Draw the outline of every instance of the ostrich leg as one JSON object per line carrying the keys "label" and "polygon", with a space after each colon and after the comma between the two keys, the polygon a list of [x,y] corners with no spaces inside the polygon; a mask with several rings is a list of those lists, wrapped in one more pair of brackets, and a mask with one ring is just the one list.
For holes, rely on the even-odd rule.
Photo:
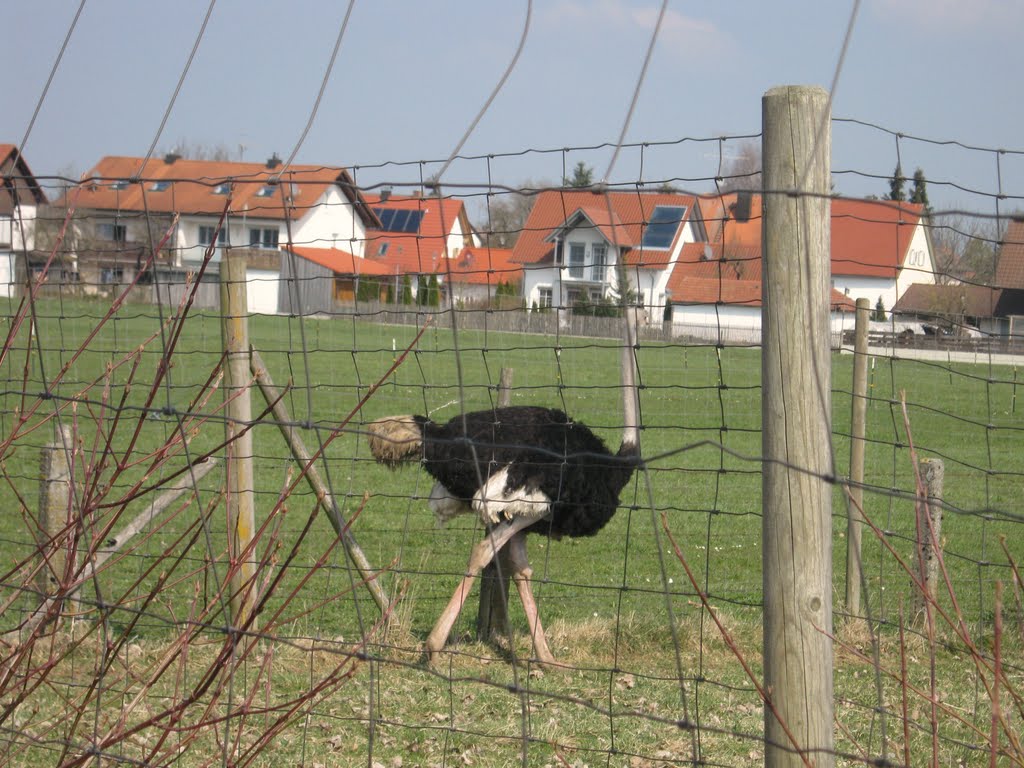
{"label": "ostrich leg", "polygon": [[532,570],[527,559],[526,536],[525,532],[518,532],[510,540],[508,546],[508,558],[512,568],[512,576],[523,604],[537,658],[545,665],[555,665],[556,662],[548,646],[532,591],[531,582]]}
{"label": "ostrich leg", "polygon": [[517,517],[494,526],[487,537],[480,541],[474,548],[467,567],[466,573],[427,639],[426,650],[430,661],[435,661],[438,655],[443,648],[470,592],[474,581],[479,574],[502,548],[523,529],[536,522],[535,518]]}

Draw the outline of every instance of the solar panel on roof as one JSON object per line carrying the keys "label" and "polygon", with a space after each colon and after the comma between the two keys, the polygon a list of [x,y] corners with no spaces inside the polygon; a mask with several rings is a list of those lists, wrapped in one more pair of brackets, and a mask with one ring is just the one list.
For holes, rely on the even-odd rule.
{"label": "solar panel on roof", "polygon": [[643,235],[642,246],[648,248],[666,249],[670,247],[687,210],[685,206],[656,206],[646,227]]}
{"label": "solar panel on roof", "polygon": [[374,208],[374,211],[381,220],[383,229],[388,231],[414,234],[418,232],[423,216],[424,211],[402,209]]}

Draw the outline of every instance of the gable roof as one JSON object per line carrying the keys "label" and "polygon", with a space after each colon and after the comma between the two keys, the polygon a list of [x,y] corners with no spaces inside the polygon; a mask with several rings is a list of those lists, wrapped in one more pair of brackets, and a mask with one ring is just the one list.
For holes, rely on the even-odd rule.
{"label": "gable roof", "polygon": [[265,163],[193,160],[168,155],[162,159],[151,159],[144,164],[144,158],[120,156],[106,156],[84,175],[73,194],[77,208],[219,216],[223,210],[230,189],[232,212],[263,219],[280,220],[298,220],[318,203],[330,186],[338,186],[367,226],[380,226],[345,167],[294,165],[285,168]]}
{"label": "gable roof", "polygon": [[372,261],[354,255],[346,251],[335,248],[322,248],[299,246],[292,246],[289,250],[296,255],[326,268],[340,275],[368,275],[377,276],[392,275],[391,271]]}
{"label": "gable roof", "polygon": [[[906,261],[913,235],[924,214],[924,207],[916,203],[834,197],[831,202],[831,271],[835,275],[895,278]],[[700,206],[711,242],[721,247],[726,255],[737,249],[755,248],[760,252],[763,209],[762,195],[748,193],[750,202],[749,216],[745,221],[735,217],[741,203],[738,192],[724,195],[702,198]]]}
{"label": "gable roof", "polygon": [[[690,219],[697,201],[696,196],[673,193],[637,191],[598,191],[571,189],[555,189],[539,192],[513,249],[513,261],[523,264],[541,264],[552,260],[555,247],[549,236],[556,230],[563,227],[576,212],[583,211],[609,242],[633,249],[628,259],[635,266],[648,266],[648,262],[665,264],[665,249],[644,249],[641,245],[645,228],[656,206],[684,206],[683,224]],[[682,227],[679,227],[672,244],[681,236]]]}
{"label": "gable roof", "polygon": [[1002,288],[1024,289],[1024,219],[1012,219],[1008,225],[1000,246],[995,280],[995,284]]}
{"label": "gable roof", "polygon": [[[3,210],[7,211],[12,210],[14,205],[27,203],[42,204],[47,203],[47,197],[32,173],[22,154],[16,145],[7,143],[0,143],[0,173],[2,177],[0,181],[6,193],[3,203]],[[26,192],[30,199],[23,199]]]}

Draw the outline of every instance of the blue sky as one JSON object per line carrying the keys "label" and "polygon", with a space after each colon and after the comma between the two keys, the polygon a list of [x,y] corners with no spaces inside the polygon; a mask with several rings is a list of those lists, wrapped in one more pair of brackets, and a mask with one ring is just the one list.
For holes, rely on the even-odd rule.
{"label": "blue sky", "polygon": [[[295,161],[356,166],[360,184],[411,183],[439,168],[415,161],[446,159],[479,111],[516,50],[526,16],[526,2],[357,0],[321,105]],[[1024,151],[1024,108],[1016,82],[1024,69],[1024,50],[1016,43],[1024,23],[1024,4],[1013,0],[863,0],[834,95],[833,115],[875,124],[910,137]],[[853,3],[852,2],[671,2],[626,140],[653,143],[759,133],[761,96],[773,85],[832,83]],[[248,161],[292,153],[307,123],[346,10],[345,2],[217,0],[201,43],[156,147],[161,153],[181,143],[225,148]],[[106,154],[143,155],[153,141],[209,6],[209,0],[88,0],[23,150],[35,173],[83,172]],[[519,63],[471,136],[462,154],[481,155],[599,145],[618,138],[660,5],[648,0],[535,0],[530,29]],[[1023,156],[968,151],[845,123],[833,129],[833,163],[837,192],[854,196],[882,192],[898,157],[907,173],[923,166],[934,205],[992,212],[1002,182],[1002,210],[1024,207]],[[5,4],[5,52],[9,67],[0,127],[0,141],[20,143],[80,1],[29,0]],[[675,178],[688,191],[711,191],[720,149],[730,156],[738,143],[706,141],[625,151],[615,166],[611,181]],[[603,175],[610,153],[577,149],[454,163],[444,180],[466,184],[558,181],[564,168],[582,159]]]}

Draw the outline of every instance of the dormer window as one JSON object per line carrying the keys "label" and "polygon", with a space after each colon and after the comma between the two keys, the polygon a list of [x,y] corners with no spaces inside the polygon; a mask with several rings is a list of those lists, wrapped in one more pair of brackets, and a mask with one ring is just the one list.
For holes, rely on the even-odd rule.
{"label": "dormer window", "polygon": [[225,195],[229,194],[230,190],[230,183],[221,183],[216,186],[213,190],[213,194],[218,195]]}

